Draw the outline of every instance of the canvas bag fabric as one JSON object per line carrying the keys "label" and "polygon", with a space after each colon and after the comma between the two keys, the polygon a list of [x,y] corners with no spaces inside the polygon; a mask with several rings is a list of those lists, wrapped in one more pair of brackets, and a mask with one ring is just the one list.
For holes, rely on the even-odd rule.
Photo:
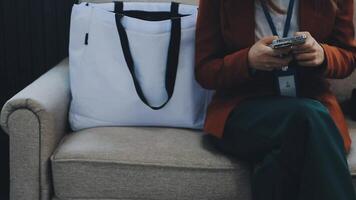
{"label": "canvas bag fabric", "polygon": [[[121,5],[123,11],[147,11],[149,16],[151,12],[170,12],[172,8],[172,3],[146,3],[142,2],[108,3],[96,4],[84,2],[73,6],[71,18],[70,41],[69,47],[70,79],[72,98],[69,115],[70,126],[74,131],[86,128],[101,126],[156,126],[179,127],[201,129],[204,124],[207,106],[211,98],[212,92],[202,89],[196,81],[194,72],[195,32],[197,13],[197,6],[179,4],[178,10],[182,17],[175,17],[175,24],[179,23],[180,28],[179,35],[180,40],[173,40],[178,43],[177,66],[175,82],[170,90],[172,94],[170,100],[166,80],[172,80],[172,75],[166,79],[167,58],[172,47],[171,35],[173,34],[173,20],[169,19],[155,20],[150,21],[127,16],[116,13],[117,5]],[[134,67],[133,72],[129,69],[127,52],[131,53],[132,63]],[[125,35],[127,40],[129,52],[123,48]],[[173,48],[177,51],[177,44]],[[137,79],[135,83],[133,75]]]}

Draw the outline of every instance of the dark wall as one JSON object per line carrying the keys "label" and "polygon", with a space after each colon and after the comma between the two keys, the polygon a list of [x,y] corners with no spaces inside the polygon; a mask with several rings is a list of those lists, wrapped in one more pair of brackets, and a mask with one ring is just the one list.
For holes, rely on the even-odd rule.
{"label": "dark wall", "polygon": [[[2,107],[6,100],[8,99],[49,69],[61,60],[67,56],[69,29],[70,12],[74,0],[0,0],[0,106]],[[8,168],[8,137],[4,132],[0,131],[0,199],[7,199],[9,183]]]}

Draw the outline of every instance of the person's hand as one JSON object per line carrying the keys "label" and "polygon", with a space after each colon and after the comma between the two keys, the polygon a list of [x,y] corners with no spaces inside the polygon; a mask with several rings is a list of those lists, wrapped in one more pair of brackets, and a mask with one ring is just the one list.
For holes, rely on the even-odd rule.
{"label": "person's hand", "polygon": [[309,32],[298,32],[294,35],[306,35],[307,37],[306,41],[303,45],[293,46],[293,52],[292,50],[295,59],[298,63],[300,66],[311,67],[317,67],[321,65],[324,62],[325,58],[324,51],[320,44],[313,38]]}
{"label": "person's hand", "polygon": [[[250,67],[259,70],[267,71],[271,71],[275,69],[280,69],[286,66],[288,66],[289,62],[293,59],[293,56],[289,54],[291,50],[290,48],[287,48],[279,50],[275,50],[268,46],[269,45],[271,44],[273,40],[278,39],[278,37],[274,36],[268,36],[270,37],[265,37],[260,40],[252,46],[248,54],[248,59]],[[286,56],[281,56],[283,55],[288,55]]]}

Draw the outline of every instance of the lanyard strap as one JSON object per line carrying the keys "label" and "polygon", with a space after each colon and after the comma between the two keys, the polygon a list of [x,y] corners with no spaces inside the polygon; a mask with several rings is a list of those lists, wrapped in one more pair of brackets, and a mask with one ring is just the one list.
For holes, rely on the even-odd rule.
{"label": "lanyard strap", "polygon": [[[277,30],[275,26],[272,18],[265,0],[260,0],[265,16],[271,29],[273,34],[276,36],[278,36],[278,34]],[[292,15],[293,14],[294,4],[295,0],[290,0],[290,4],[289,2],[287,17],[284,28],[283,37],[287,37],[289,32]]]}

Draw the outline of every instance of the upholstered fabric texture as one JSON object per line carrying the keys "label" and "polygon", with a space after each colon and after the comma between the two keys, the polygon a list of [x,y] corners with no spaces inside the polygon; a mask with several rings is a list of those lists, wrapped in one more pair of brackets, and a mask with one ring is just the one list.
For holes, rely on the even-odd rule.
{"label": "upholstered fabric texture", "polygon": [[148,199],[163,200],[178,199],[187,200],[196,199],[213,200],[222,199],[226,200],[241,199],[250,199],[250,168],[248,164],[223,155],[210,146],[207,136],[203,137],[203,133],[182,129],[160,128],[113,128],[108,127],[83,130],[66,136],[60,146],[51,158],[55,192],[56,196],[62,199],[69,199],[90,197],[100,199]]}
{"label": "upholstered fabric texture", "polygon": [[338,100],[341,102],[345,101],[351,98],[352,90],[356,88],[356,71],[354,71],[352,75],[345,79],[335,80],[337,79],[329,80],[331,84],[331,88],[336,96],[337,96]]}
{"label": "upholstered fabric texture", "polygon": [[[0,119],[1,126],[10,135],[10,152],[11,200],[99,200],[118,199],[122,200],[143,199],[212,199],[220,200],[237,199],[250,200],[249,178],[250,168],[247,164],[222,155],[209,145],[202,133],[179,129],[151,128],[100,128],[84,130],[77,133],[67,134],[67,114],[70,97],[68,78],[68,60],[64,61],[37,80],[7,102],[3,108]],[[342,80],[332,80],[332,87],[340,100],[345,100],[349,98],[352,88],[356,88],[356,72],[352,77]],[[356,151],[355,142],[348,158],[352,175],[356,176]],[[356,122],[348,120],[349,127],[353,140],[356,141]],[[181,0],[182,3],[195,4],[199,1],[193,0]],[[111,0],[93,0],[92,2],[111,2]],[[52,167],[50,160],[52,154]]]}
{"label": "upholstered fabric texture", "polygon": [[[77,199],[85,199],[89,197],[96,199],[227,199],[250,199],[249,177],[250,166],[245,163],[223,155],[210,145],[207,137],[202,135],[204,133],[181,129],[151,128],[117,128],[106,127],[85,130],[67,135],[52,156],[52,171],[54,179],[55,194],[62,200]],[[356,151],[354,147],[349,156],[351,174],[356,175]],[[348,120],[352,136],[356,141],[356,122]]]}
{"label": "upholstered fabric texture", "polygon": [[18,200],[39,199],[48,200],[52,195],[52,191],[49,163],[49,158],[66,132],[67,122],[67,114],[70,97],[69,93],[68,64],[68,59],[64,61],[41,77],[12,98],[3,107],[0,120],[2,128],[9,134],[10,140],[10,198]]}

